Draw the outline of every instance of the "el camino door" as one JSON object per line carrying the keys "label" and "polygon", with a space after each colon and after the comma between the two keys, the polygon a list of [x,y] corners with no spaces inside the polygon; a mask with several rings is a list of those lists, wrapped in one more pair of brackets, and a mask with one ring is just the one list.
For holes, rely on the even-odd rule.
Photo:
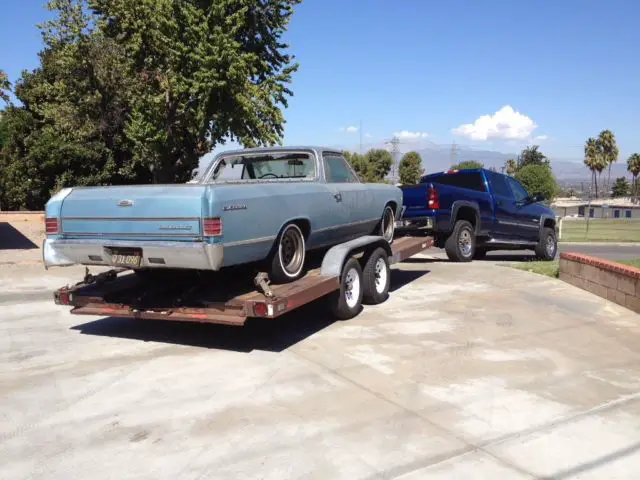
{"label": "el camino door", "polygon": [[330,152],[323,152],[323,163],[327,185],[335,192],[336,198],[343,207],[345,214],[345,223],[340,230],[342,238],[352,238],[369,233],[374,228],[368,224],[376,223],[370,212],[373,201],[373,195],[366,185],[359,182],[357,178],[342,155]]}

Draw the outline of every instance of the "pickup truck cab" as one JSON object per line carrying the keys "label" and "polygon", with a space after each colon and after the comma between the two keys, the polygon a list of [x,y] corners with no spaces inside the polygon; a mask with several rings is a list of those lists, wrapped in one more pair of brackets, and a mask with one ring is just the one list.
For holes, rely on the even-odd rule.
{"label": "pickup truck cab", "polygon": [[554,260],[557,250],[557,229],[554,211],[539,202],[545,199],[541,196],[531,196],[517,180],[509,176],[484,169],[465,170],[452,170],[423,176],[417,185],[403,186],[403,215],[396,223],[396,232],[408,232],[423,231],[433,235],[437,246],[445,249],[450,260],[462,262],[484,257],[489,250],[533,250],[540,260]]}

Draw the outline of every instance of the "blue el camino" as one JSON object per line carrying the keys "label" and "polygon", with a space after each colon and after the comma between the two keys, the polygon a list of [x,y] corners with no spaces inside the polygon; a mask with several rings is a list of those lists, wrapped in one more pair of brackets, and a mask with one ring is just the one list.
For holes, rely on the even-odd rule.
{"label": "blue el camino", "polygon": [[313,147],[275,147],[231,151],[218,154],[198,180],[185,184],[66,188],[54,195],[46,205],[46,238],[42,247],[45,267],[73,265],[125,266],[139,271],[157,268],[215,270],[234,265],[266,261],[273,282],[287,282],[302,276],[307,252],[371,234],[383,235],[389,243],[393,239],[395,220],[402,206],[402,190],[389,184],[362,184],[339,150]]}

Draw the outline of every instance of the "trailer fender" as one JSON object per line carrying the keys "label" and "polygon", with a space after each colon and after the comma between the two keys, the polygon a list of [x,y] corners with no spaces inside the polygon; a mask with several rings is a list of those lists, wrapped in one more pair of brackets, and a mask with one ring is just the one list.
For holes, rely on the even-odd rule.
{"label": "trailer fender", "polygon": [[340,277],[344,263],[355,251],[359,251],[369,247],[379,246],[384,248],[390,257],[392,254],[391,246],[380,236],[367,235],[336,245],[328,250],[323,259],[320,272],[322,276],[333,277]]}

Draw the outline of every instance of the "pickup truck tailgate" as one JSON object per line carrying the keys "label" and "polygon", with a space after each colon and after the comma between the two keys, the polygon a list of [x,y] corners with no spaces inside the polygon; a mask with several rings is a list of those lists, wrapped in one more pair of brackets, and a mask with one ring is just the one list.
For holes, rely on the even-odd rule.
{"label": "pickup truck tailgate", "polygon": [[205,187],[200,185],[151,185],[145,186],[94,187],[74,189],[63,201],[61,211],[61,233],[66,237],[102,237],[130,239],[135,237],[180,240],[193,240],[201,235],[201,220]]}

